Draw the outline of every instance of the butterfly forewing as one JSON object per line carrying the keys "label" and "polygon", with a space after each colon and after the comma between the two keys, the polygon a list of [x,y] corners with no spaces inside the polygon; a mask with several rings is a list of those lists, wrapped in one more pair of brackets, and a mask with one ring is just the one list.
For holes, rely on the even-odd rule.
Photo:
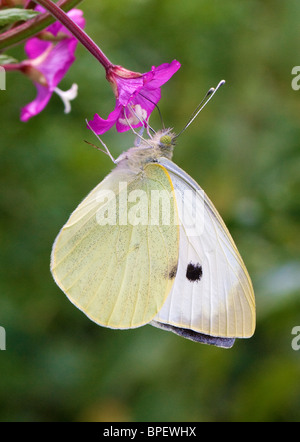
{"label": "butterfly forewing", "polygon": [[[149,323],[162,307],[174,283],[178,259],[179,241],[179,230],[173,185],[166,170],[158,164],[150,164],[137,174],[127,169],[117,168],[90,193],[72,214],[60,232],[53,246],[51,268],[55,280],[71,301],[91,319],[101,325],[113,328],[133,328]],[[164,205],[153,200],[153,192],[165,192],[169,195],[168,214],[164,214]]]}

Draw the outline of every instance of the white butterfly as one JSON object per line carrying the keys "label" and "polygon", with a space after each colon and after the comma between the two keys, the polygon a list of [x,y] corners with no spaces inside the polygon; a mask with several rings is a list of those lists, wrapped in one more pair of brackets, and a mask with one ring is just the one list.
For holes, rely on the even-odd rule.
{"label": "white butterfly", "polygon": [[167,330],[192,340],[227,348],[232,347],[236,338],[247,338],[253,335],[255,327],[255,299],[250,277],[232,238],[216,209],[199,185],[186,173],[171,161],[176,136],[168,129],[157,133],[152,139],[142,141],[139,147],[134,147],[125,152],[115,161],[116,167],[83,201],[75,210],[58,235],[53,246],[51,261],[51,271],[56,282],[74,304],[96,323],[103,326],[120,329],[134,328],[147,324]]}

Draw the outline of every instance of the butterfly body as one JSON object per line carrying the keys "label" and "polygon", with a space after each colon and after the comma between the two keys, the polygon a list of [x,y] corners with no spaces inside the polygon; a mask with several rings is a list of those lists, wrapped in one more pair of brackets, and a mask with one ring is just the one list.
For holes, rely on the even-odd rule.
{"label": "butterfly body", "polygon": [[173,155],[174,147],[175,143],[174,142],[175,135],[169,130],[156,133],[154,137],[146,142],[142,142],[139,147],[132,147],[127,151],[122,153],[116,160],[117,168],[123,167],[124,168],[128,168],[134,171],[142,170],[145,165],[149,163],[154,163],[158,162],[160,158],[166,158],[171,160]]}
{"label": "butterfly body", "polygon": [[255,327],[255,300],[250,278],[240,255],[222,219],[200,186],[171,160],[176,137],[169,129],[158,133],[154,137],[123,153],[116,161],[116,167],[83,201],[73,213],[58,235],[52,250],[51,270],[55,280],[73,303],[95,322],[106,327],[125,329],[148,324],[171,331],[192,340],[224,347],[232,347],[235,338],[251,337]]}

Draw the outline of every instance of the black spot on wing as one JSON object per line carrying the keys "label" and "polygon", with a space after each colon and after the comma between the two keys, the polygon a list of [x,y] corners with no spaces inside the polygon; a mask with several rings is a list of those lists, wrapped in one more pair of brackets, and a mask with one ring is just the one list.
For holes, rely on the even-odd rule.
{"label": "black spot on wing", "polygon": [[169,279],[174,279],[177,273],[177,264],[174,266],[173,267],[169,273]]}
{"label": "black spot on wing", "polygon": [[186,278],[191,282],[198,282],[201,280],[203,273],[202,267],[199,263],[195,264],[193,264],[192,262],[188,264],[186,272]]}

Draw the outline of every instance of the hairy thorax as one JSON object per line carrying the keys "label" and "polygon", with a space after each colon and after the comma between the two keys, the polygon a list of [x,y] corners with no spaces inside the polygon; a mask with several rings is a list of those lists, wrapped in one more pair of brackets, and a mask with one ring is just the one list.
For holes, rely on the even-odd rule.
{"label": "hairy thorax", "polygon": [[140,145],[141,146],[131,148],[119,156],[116,161],[118,168],[128,168],[134,171],[141,170],[147,164],[151,162],[157,162],[159,158],[163,157],[167,158],[171,160],[173,155],[175,135],[170,132],[170,128],[162,131],[157,132],[152,139],[143,140]]}

